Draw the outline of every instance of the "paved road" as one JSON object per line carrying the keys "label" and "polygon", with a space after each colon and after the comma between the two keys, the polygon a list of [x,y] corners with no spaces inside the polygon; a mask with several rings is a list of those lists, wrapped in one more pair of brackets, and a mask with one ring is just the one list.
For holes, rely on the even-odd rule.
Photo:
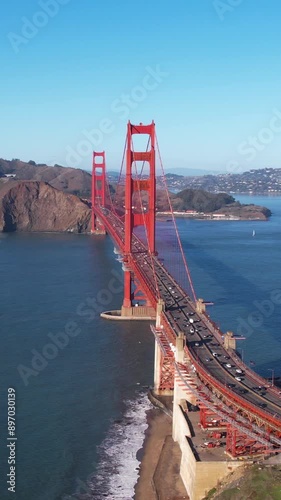
{"label": "paved road", "polygon": [[[241,397],[270,414],[281,419],[281,392],[275,388],[271,388],[267,381],[263,381],[251,370],[246,366],[232,350],[227,351],[224,347],[222,335],[208,324],[207,320],[196,313],[194,304],[175,281],[157,258],[149,256],[145,247],[138,238],[133,236],[133,255],[134,263],[142,280],[147,282],[155,297],[162,298],[165,302],[166,310],[165,314],[168,321],[177,335],[181,332],[185,333],[186,343],[189,350],[193,353],[194,357],[204,365],[205,370],[223,384]],[[110,210],[102,209],[107,220],[114,228],[120,239],[124,244],[124,225]]]}

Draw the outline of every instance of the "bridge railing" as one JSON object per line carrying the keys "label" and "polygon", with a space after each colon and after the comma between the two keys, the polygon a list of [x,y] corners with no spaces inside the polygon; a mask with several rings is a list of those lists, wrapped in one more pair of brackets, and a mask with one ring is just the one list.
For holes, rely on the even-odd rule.
{"label": "bridge railing", "polygon": [[[206,382],[217,388],[224,397],[228,397],[230,401],[235,401],[241,407],[249,411],[254,415],[258,415],[263,420],[265,425],[273,424],[280,429],[280,421],[273,418],[269,413],[264,410],[260,410],[254,405],[241,398],[218,381],[208,373],[203,365],[193,355],[191,351],[186,348],[188,354],[198,371]],[[154,307],[156,307],[158,292],[154,283],[148,279],[144,269],[140,265],[137,260],[131,256],[129,264],[141,279],[147,295]],[[113,236],[119,246],[121,251],[124,249],[124,242],[117,232],[111,224],[101,208],[95,207],[96,213],[102,220],[105,226]],[[201,313],[199,315],[208,328],[221,343],[223,334],[217,326],[212,321],[206,313]],[[171,341],[175,342],[175,332],[173,327],[170,323],[168,316],[164,311],[163,315],[164,325],[168,331]],[[237,357],[233,351],[232,355],[235,359],[236,363],[249,372],[252,372],[255,379],[260,381],[264,386],[264,379],[260,378],[244,365],[238,356]],[[192,307],[196,312],[196,307],[184,290],[181,291],[189,301]],[[170,278],[178,288],[182,288],[175,281],[166,268],[165,271],[168,272]],[[116,222],[120,221],[117,216],[112,213],[111,214],[116,220]]]}
{"label": "bridge railing", "polygon": [[235,393],[229,389],[207,372],[204,365],[197,359],[187,347],[185,348],[187,356],[191,359],[193,364],[200,374],[205,380],[208,383],[213,387],[217,388],[221,394],[228,397],[230,401],[234,401],[242,408],[246,410],[251,412],[254,417],[258,415],[265,426],[273,426],[275,430],[277,430],[279,434],[279,437],[281,437],[281,425],[280,420],[275,418],[269,413],[265,410],[259,409],[253,404],[240,397]]}

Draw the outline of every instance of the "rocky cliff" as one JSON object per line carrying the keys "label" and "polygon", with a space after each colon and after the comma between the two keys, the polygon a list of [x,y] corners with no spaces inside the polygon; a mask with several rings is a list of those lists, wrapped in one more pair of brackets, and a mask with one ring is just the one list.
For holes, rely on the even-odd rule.
{"label": "rocky cliff", "polygon": [[0,231],[9,232],[15,231],[54,232],[63,232],[67,231],[76,233],[89,232],[90,230],[91,211],[89,205],[76,196],[68,194],[54,188],[45,182],[29,181],[10,181],[0,184]]}

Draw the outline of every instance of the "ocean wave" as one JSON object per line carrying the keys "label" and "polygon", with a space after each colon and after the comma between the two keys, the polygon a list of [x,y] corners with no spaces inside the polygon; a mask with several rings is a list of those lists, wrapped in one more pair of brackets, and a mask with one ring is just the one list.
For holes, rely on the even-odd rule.
{"label": "ocean wave", "polygon": [[149,401],[146,393],[139,393],[137,399],[125,401],[126,409],[123,417],[111,426],[105,439],[98,448],[99,461],[96,472],[88,479],[87,484],[88,493],[74,497],[80,500],[100,500],[105,497],[108,500],[131,500],[134,496],[134,487],[138,479],[140,462],[137,458],[137,452],[142,448],[145,436],[145,431],[148,427],[147,420],[147,412],[153,407]]}

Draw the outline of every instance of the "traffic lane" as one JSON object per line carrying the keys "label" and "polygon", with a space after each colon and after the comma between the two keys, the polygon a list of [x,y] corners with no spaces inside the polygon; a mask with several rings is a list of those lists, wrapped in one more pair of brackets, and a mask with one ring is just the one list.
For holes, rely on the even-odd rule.
{"label": "traffic lane", "polygon": [[[212,373],[221,381],[228,379],[228,383],[232,385],[236,382],[233,390],[241,396],[241,390],[245,390],[250,389],[251,395],[244,399],[250,400],[253,396],[255,403],[258,399],[263,401],[280,405],[279,399],[267,392],[265,394],[254,391],[255,386],[253,381],[248,376],[243,378],[242,388],[236,388],[237,383],[241,383],[235,379],[236,374],[226,369],[223,364],[218,362],[211,365],[205,365],[210,362],[205,360],[213,356],[212,349],[216,349],[218,355],[222,355],[225,351],[224,358],[229,355],[223,348],[223,346],[217,343],[211,345],[211,343],[204,354],[208,356],[204,359],[200,355],[201,361],[206,369]],[[189,321],[189,314],[193,312],[191,307],[188,307],[186,303],[184,306],[179,306],[179,310],[176,311],[177,316],[170,315],[169,319],[173,328],[178,332],[182,331],[189,337],[195,334],[194,341],[200,342],[200,340],[204,340],[204,336],[200,335],[200,329],[204,328],[208,330],[199,317],[197,317],[197,327],[195,332],[193,332],[193,327],[189,327],[186,322]],[[186,300],[179,289],[164,270],[162,266],[158,265],[158,286],[165,301],[169,301],[169,305],[175,305],[180,302]],[[148,259],[147,250],[141,244],[135,243],[134,246],[136,250],[141,251],[143,255],[140,260],[143,268],[145,266],[151,279],[154,273],[151,266],[146,259]],[[124,229],[119,225],[122,237]],[[232,367],[233,371],[237,365],[235,364]]]}
{"label": "traffic lane", "polygon": [[[231,376],[236,377],[243,376],[244,382],[251,390],[256,390],[258,396],[264,396],[266,400],[274,403],[279,405],[281,404],[281,400],[280,396],[275,393],[270,391],[270,388],[263,386],[256,387],[257,383],[249,374],[238,366],[233,359],[229,356],[229,352],[225,350],[224,346],[218,342],[211,334],[206,334],[208,331],[207,327],[203,326],[201,321],[195,325],[196,334],[197,333],[205,344],[210,349],[211,353],[215,352],[218,356],[220,364],[222,369],[226,370]],[[186,331],[186,325],[184,324],[184,320],[177,319],[183,331]],[[187,334],[190,338],[190,332],[187,327]],[[231,364],[231,366],[226,366],[226,364]],[[225,362],[230,359],[229,363]],[[262,392],[259,391],[262,389]]]}
{"label": "traffic lane", "polygon": [[[269,413],[281,416],[280,400],[272,401],[263,396],[258,392],[255,391],[250,383],[242,376],[239,377],[238,374],[234,374],[225,369],[216,356],[210,356],[210,352],[204,344],[196,347],[194,342],[188,346],[194,356],[194,358],[200,360],[204,367],[209,369],[207,371],[219,381],[241,397],[248,401],[253,402],[258,406],[268,411]],[[242,380],[237,380],[237,377]]]}
{"label": "traffic lane", "polygon": [[[226,372],[231,376],[234,377],[237,382],[242,382],[248,388],[257,395],[258,399],[262,399],[266,402],[270,402],[281,407],[281,397],[268,389],[271,389],[265,386],[257,386],[257,382],[244,370],[234,363],[228,352],[219,343],[213,342],[208,342],[208,339],[203,339],[203,341],[207,347],[211,350],[211,352],[216,354],[216,359],[222,370]],[[239,381],[238,378],[243,379]]]}
{"label": "traffic lane", "polygon": [[269,402],[281,407],[281,401],[280,397],[269,391],[267,387],[263,386],[256,387],[256,382],[250,377],[241,368],[234,364],[228,352],[223,349],[220,345],[212,342],[208,343],[207,342],[208,339],[203,339],[204,346],[208,348],[207,349],[212,355],[216,359],[217,363],[224,374],[226,373],[230,376],[234,378],[236,382],[240,382],[249,389],[256,394],[257,398],[265,402]]}
{"label": "traffic lane", "polygon": [[[209,331],[207,326],[202,321],[192,310],[191,307],[183,306],[173,314],[167,314],[170,323],[175,332],[184,332],[188,337],[192,336],[194,342],[206,341],[207,353],[206,357],[201,360],[207,371],[213,372],[220,381],[225,382],[227,378],[230,387],[234,384],[241,383],[241,388],[235,388],[234,392],[238,392],[239,396],[249,390],[251,395],[245,399],[258,402],[256,404],[267,405],[273,403],[276,412],[276,404],[280,408],[280,400],[273,395],[266,393],[255,392],[254,388],[255,386],[253,382],[249,377],[244,375],[239,376],[241,373],[234,371],[241,369],[232,361],[233,364],[230,369],[225,366],[226,360],[230,358],[228,351],[224,349],[223,345],[216,341],[212,341],[207,344],[207,336],[210,340],[215,338],[210,334],[206,334]],[[178,301],[173,287],[173,283],[167,276],[164,282],[159,281],[158,286],[164,299],[170,298],[174,303]],[[209,365],[206,365],[206,359],[212,359],[214,351],[216,354],[217,363],[214,371]],[[189,325],[186,323],[190,321],[190,314],[195,314],[195,317]],[[177,289],[179,301],[184,298]],[[221,363],[217,358],[222,355]],[[203,336],[200,330],[204,330],[205,333]],[[196,321],[196,328],[192,327]],[[243,382],[236,379],[241,379],[243,376]],[[144,263],[148,266],[148,262]]]}
{"label": "traffic lane", "polygon": [[200,348],[204,344],[207,349],[208,353],[207,357],[202,360],[205,367],[208,368],[206,365],[206,361],[210,356],[215,358],[220,371],[215,373],[220,374],[221,372],[223,378],[227,375],[233,378],[237,383],[242,381],[237,379],[243,379],[243,384],[256,395],[257,398],[266,402],[272,403],[280,408],[281,398],[273,392],[270,392],[267,387],[263,386],[256,387],[256,381],[252,378],[242,369],[235,362],[229,355],[230,353],[224,348],[223,344],[221,344],[209,333],[206,326],[202,326],[202,322],[194,323],[191,324],[192,326],[186,324],[186,316],[183,318],[179,316],[180,312],[178,310],[173,316],[173,320],[179,327],[179,329],[185,333],[187,338],[187,343],[191,346],[199,342]]}

